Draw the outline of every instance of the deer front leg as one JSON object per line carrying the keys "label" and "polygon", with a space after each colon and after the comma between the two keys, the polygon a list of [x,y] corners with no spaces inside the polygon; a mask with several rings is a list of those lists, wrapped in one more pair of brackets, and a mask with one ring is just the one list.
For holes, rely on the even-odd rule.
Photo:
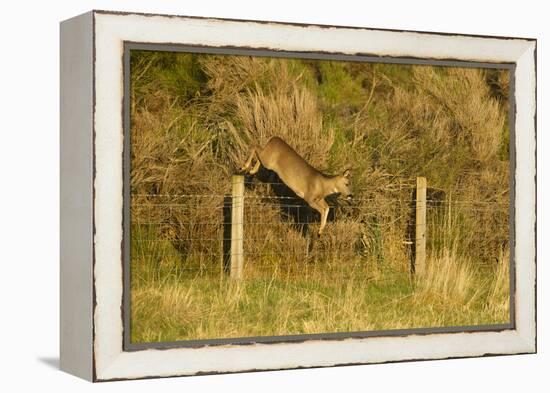
{"label": "deer front leg", "polygon": [[319,236],[320,237],[326,225],[327,220],[329,211],[329,206],[325,200],[321,199],[319,203],[320,208],[321,206],[322,212],[320,210],[321,216],[321,222],[318,234]]}
{"label": "deer front leg", "polygon": [[320,213],[321,219],[320,227],[318,233],[318,237],[320,237],[326,225],[327,217],[328,217],[329,207],[327,203],[326,203],[324,199],[320,199],[322,200],[308,202],[309,205]]}

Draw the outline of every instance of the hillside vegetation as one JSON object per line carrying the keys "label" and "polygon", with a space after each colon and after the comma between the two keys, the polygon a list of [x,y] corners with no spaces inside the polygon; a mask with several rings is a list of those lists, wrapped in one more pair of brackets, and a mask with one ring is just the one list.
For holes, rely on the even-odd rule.
{"label": "hillside vegetation", "polygon": [[[132,341],[138,342],[420,327],[506,323],[509,319],[509,267],[508,234],[509,178],[508,71],[488,69],[420,66],[139,51],[131,52],[131,181],[132,257],[131,261]],[[274,135],[280,136],[311,164],[326,174],[338,174],[351,167],[354,201],[346,204],[333,197],[330,220],[322,238],[312,241],[319,216],[279,183],[275,174],[265,170],[247,181],[245,197],[245,280],[239,284],[232,283],[223,270],[224,198],[230,193],[231,177],[242,166],[253,144],[263,145]],[[428,179],[428,257],[426,271],[413,277],[410,273],[413,208],[411,202],[417,175]]]}

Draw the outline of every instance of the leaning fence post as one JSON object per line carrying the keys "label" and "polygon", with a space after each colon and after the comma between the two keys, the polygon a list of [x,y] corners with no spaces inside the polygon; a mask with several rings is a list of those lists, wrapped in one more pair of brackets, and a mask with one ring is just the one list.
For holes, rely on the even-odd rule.
{"label": "leaning fence post", "polygon": [[238,280],[242,278],[243,270],[243,240],[244,198],[244,176],[240,175],[234,175],[232,178],[232,193],[231,226],[231,261],[230,278]]}
{"label": "leaning fence post", "polygon": [[417,177],[416,194],[416,208],[415,231],[415,257],[414,272],[418,273],[423,271],[425,267],[426,255],[426,199],[427,181],[425,177]]}

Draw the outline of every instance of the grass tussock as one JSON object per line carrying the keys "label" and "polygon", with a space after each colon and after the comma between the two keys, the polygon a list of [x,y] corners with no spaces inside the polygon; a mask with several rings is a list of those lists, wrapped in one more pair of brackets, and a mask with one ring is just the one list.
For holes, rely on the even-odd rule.
{"label": "grass tussock", "polygon": [[478,294],[475,289],[476,281],[476,272],[475,268],[468,259],[458,254],[457,250],[445,249],[437,255],[433,255],[427,260],[425,268],[417,273],[415,277],[417,301],[422,302],[432,302],[439,301],[445,303],[455,303],[467,305],[466,300],[474,302]]}
{"label": "grass tussock", "polygon": [[[131,331],[134,342],[402,328],[499,323],[509,319],[508,241],[509,129],[508,120],[509,71],[326,61],[137,51],[131,57],[131,192],[132,196]],[[331,214],[323,238],[313,237],[320,217],[282,185],[274,173],[264,171],[247,181],[244,230],[245,280],[239,285],[230,282],[224,272],[224,239],[227,235],[224,204],[231,187],[230,177],[242,165],[252,145],[263,145],[272,136],[279,135],[315,167],[330,175],[352,167],[354,202],[346,203],[331,198]],[[425,271],[413,279],[410,275],[415,208],[411,203],[416,176],[428,178],[428,258]]]}
{"label": "grass tussock", "polygon": [[510,313],[510,262],[509,248],[505,250],[501,250],[496,266],[490,276],[489,274],[489,290],[485,307],[485,312],[490,315],[493,319],[498,320],[507,321],[507,317]]}

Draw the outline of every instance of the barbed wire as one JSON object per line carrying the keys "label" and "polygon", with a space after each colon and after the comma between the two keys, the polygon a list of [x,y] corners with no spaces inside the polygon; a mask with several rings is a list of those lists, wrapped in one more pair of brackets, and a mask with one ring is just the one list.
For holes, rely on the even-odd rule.
{"label": "barbed wire", "polygon": [[[227,188],[222,190],[204,186],[204,193],[190,193],[180,192],[158,193],[136,192],[131,194],[130,204],[131,214],[130,222],[132,234],[130,254],[133,261],[161,261],[166,258],[175,270],[189,272],[197,275],[225,271],[231,258],[243,258],[245,271],[302,269],[311,267],[315,269],[319,261],[326,267],[336,270],[366,268],[369,257],[376,259],[384,231],[401,231],[397,241],[406,253],[412,253],[417,243],[421,240],[433,245],[455,235],[444,231],[447,226],[447,217],[451,210],[475,217],[490,214],[506,218],[510,208],[510,201],[482,200],[466,200],[446,198],[428,198],[420,203],[410,194],[411,198],[398,197],[397,193],[359,195],[348,200],[332,198],[329,204],[331,214],[327,226],[340,223],[358,223],[352,234],[345,228],[316,238],[316,228],[320,222],[319,214],[300,197],[289,195],[272,195],[250,192],[250,187],[263,189],[274,186],[288,187],[282,182],[245,182],[245,195],[233,196]],[[442,230],[432,231],[428,239],[419,236],[418,228],[431,228],[437,220]],[[428,217],[434,217],[433,221],[415,223],[415,214],[418,209],[425,209]],[[231,211],[235,206],[243,209],[244,219],[232,222]],[[281,232],[279,223],[292,229],[299,237],[290,239]],[[229,231],[233,224],[242,228],[241,236],[232,236]],[[242,243],[243,251],[238,253],[230,246],[232,242]],[[207,182],[180,182],[187,186],[211,184]],[[401,196],[406,188],[413,190],[413,186],[400,188]],[[266,207],[271,207],[270,215],[266,215]],[[279,210],[274,218],[273,209]]]}
{"label": "barbed wire", "polygon": [[[143,184],[156,184],[161,185],[184,184],[190,186],[201,185],[212,186],[212,181],[196,181],[172,180],[168,181],[150,180],[140,180],[138,181],[134,181],[131,185],[131,187],[136,187]],[[247,185],[259,186],[266,185],[280,185],[288,187],[283,181],[274,182],[259,180],[255,180],[250,176],[246,177],[253,180],[247,180],[245,177],[244,184]],[[416,179],[411,179],[409,180],[405,179],[400,181],[399,185],[404,185],[404,188],[409,188],[414,187],[416,183]],[[231,180],[228,180],[227,184],[231,184]]]}
{"label": "barbed wire", "polygon": [[[173,198],[177,199],[182,198],[227,198],[232,200],[233,196],[229,194],[132,194],[131,198]],[[509,202],[493,201],[488,200],[484,201],[477,200],[473,201],[434,199],[426,199],[425,201],[429,203],[463,204],[509,204]],[[282,196],[260,195],[245,195],[237,198],[250,200],[251,199],[272,199],[289,200],[287,199],[303,201],[305,200],[297,196]],[[370,197],[358,198],[354,197],[348,200],[353,201],[377,201],[381,200],[392,201],[396,201],[404,203],[411,203],[417,201],[413,198],[406,200],[402,198],[395,198],[385,197],[381,197]]]}
{"label": "barbed wire", "polygon": [[[187,262],[197,264],[199,257],[209,257],[214,256],[218,258],[224,255],[231,256],[261,256],[270,257],[277,256],[277,257],[290,255],[289,254],[288,250],[281,250],[280,252],[272,251],[253,251],[238,253],[204,252],[197,251],[183,254],[178,251],[148,252],[141,253],[139,252],[134,252],[140,256],[150,256],[155,258],[159,258],[173,256],[180,258],[184,257],[183,262],[187,260]],[[309,253],[302,251],[290,252],[294,255],[303,255],[307,254],[316,255],[329,255],[337,257],[353,255],[358,257],[362,255],[362,253],[357,251],[335,250],[316,250]],[[342,263],[349,263],[351,262],[342,261]],[[254,264],[254,262],[249,261],[248,263]],[[275,264],[282,264],[280,263],[272,263]]]}

